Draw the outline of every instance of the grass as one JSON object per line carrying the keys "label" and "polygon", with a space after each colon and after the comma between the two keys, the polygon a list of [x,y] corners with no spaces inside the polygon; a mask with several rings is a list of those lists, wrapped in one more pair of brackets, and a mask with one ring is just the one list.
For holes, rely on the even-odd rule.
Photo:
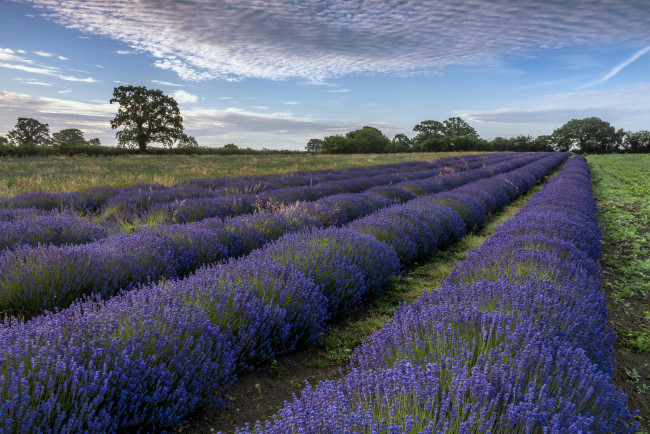
{"label": "grass", "polygon": [[650,167],[650,154],[640,155],[623,155],[589,156],[588,161],[591,169],[595,195],[599,208],[599,220],[603,234],[603,245],[601,261],[604,274],[603,287],[609,298],[610,323],[617,332],[617,366],[613,382],[628,394],[630,408],[640,410],[639,419],[645,432],[650,428],[650,369],[649,365],[650,341],[650,177],[647,172]]}
{"label": "grass", "polygon": [[371,166],[381,164],[428,160],[457,155],[477,154],[474,152],[454,153],[355,154],[351,155],[305,154],[233,155],[202,155],[197,156],[179,155],[162,156],[146,155],[112,156],[108,157],[68,156],[13,158],[0,158],[0,196],[11,196],[19,193],[37,190],[56,191],[76,191],[95,186],[108,185],[120,187],[136,183],[156,183],[170,185],[186,179],[229,176],[234,177],[249,175],[276,174],[292,171],[305,171],[325,169],[337,167]]}

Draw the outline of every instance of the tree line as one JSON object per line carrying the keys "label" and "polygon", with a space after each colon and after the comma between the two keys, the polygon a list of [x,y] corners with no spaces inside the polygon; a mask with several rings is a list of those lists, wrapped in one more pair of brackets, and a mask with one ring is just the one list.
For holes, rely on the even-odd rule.
{"label": "tree line", "polygon": [[480,138],[476,130],[460,117],[453,117],[444,121],[426,120],[416,124],[412,130],[418,134],[411,138],[402,133],[398,134],[391,140],[375,127],[367,126],[343,135],[334,135],[318,139],[309,139],[305,150],[312,152],[331,153],[373,153],[418,152],[483,151],[509,151],[522,152],[545,151],[570,151],[583,154],[626,153],[650,153],[650,131],[644,130],[633,132],[615,128],[611,124],[596,117],[571,120],[553,131],[552,135],[541,135],[534,138],[528,134],[509,138],[498,137],[490,141]]}
{"label": "tree line", "polygon": [[[310,139],[305,149],[310,152],[333,153],[385,153],[410,152],[489,151],[571,151],[581,153],[615,153],[619,152],[650,153],[650,131],[644,130],[633,132],[615,129],[612,125],[596,117],[571,120],[548,135],[506,138],[498,137],[490,141],[480,138],[476,130],[460,117],[451,117],[441,122],[433,120],[422,121],[412,128],[416,134],[412,138],[400,133],[391,140],[375,127],[366,126],[343,135],[333,135],[318,139]],[[218,148],[200,147],[195,138],[184,133],[183,121],[177,102],[170,96],[157,89],[148,89],[142,86],[119,86],[114,89],[113,97],[109,102],[119,104],[117,115],[110,121],[111,129],[123,128],[116,133],[118,148],[102,146],[97,138],[86,140],[82,131],[75,128],[64,129],[50,135],[49,125],[32,118],[19,117],[14,129],[8,132],[6,137],[0,136],[0,156],[7,155],[92,154],[115,155],[147,152],[161,154],[166,153],[237,154],[274,153],[280,151],[243,149],[231,144]],[[149,148],[150,143],[162,144],[164,148]]]}

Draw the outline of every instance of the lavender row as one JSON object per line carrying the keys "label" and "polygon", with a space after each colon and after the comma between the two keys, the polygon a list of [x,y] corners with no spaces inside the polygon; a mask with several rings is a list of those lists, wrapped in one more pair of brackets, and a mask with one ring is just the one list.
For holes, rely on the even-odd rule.
{"label": "lavender row", "polygon": [[346,226],[357,231],[369,234],[393,247],[403,265],[409,264],[421,257],[431,255],[438,249],[465,235],[466,232],[478,228],[489,214],[505,206],[530,189],[565,160],[569,156],[565,153],[552,155],[527,165],[520,169],[476,182],[469,183],[444,193],[424,196],[405,203],[382,209],[372,214],[354,221]]}
{"label": "lavender row", "polygon": [[[48,310],[66,307],[81,296],[95,294],[107,299],[121,290],[126,290],[164,278],[172,279],[186,275],[201,266],[245,254],[286,233],[314,226],[319,227],[342,225],[354,219],[395,203],[404,194],[395,193],[404,189],[398,185],[375,192],[329,196],[314,202],[303,203],[284,208],[277,212],[265,212],[224,219],[214,218],[191,224],[163,225],[145,228],[135,234],[113,236],[88,244],[73,246],[57,246],[21,247],[0,254],[0,311],[30,317]],[[418,191],[430,193],[447,190],[497,173],[508,172],[544,157],[549,154],[534,154],[495,164],[484,168],[444,175],[423,182],[417,181]]]}
{"label": "lavender row", "polygon": [[326,196],[343,193],[358,193],[374,187],[412,181],[424,180],[438,175],[474,169],[499,162],[517,158],[516,154],[497,154],[484,156],[456,157],[452,159],[436,160],[421,170],[397,171],[392,168],[388,170],[377,170],[367,175],[361,174],[348,178],[285,188],[266,189],[256,194],[213,195],[191,198],[181,201],[173,200],[162,201],[147,197],[148,203],[132,205],[141,198],[128,197],[120,206],[130,210],[126,216],[121,212],[121,218],[169,223],[186,223],[212,217],[224,217],[270,209],[300,201],[313,201]]}
{"label": "lavender row", "polygon": [[487,241],[459,264],[438,291],[426,293],[411,305],[403,305],[396,312],[393,320],[354,352],[349,373],[340,381],[321,382],[316,388],[307,387],[299,398],[286,405],[273,420],[256,426],[254,431],[272,433],[305,432],[568,432],[633,433],[639,427],[625,405],[625,395],[611,384],[614,334],[607,324],[606,300],[600,288],[599,246],[600,238],[588,167],[583,157],[573,157],[555,178]]}
{"label": "lavender row", "polygon": [[[312,201],[332,194],[360,192],[371,187],[411,178],[420,180],[437,175],[443,170],[453,172],[511,158],[510,156],[495,155],[479,159],[473,163],[460,161],[451,166],[438,169],[430,169],[411,172],[407,175],[395,174],[393,167],[390,174],[377,175],[333,182],[322,182],[314,186],[290,188],[281,188],[256,195],[246,194],[212,197],[206,197],[199,199],[177,200],[170,204],[155,202],[170,193],[170,189],[141,192],[130,190],[114,198],[110,202],[113,215],[107,212],[102,217],[110,222],[122,224],[126,221],[134,220],[147,224],[158,224],[174,222],[182,223],[200,220],[211,217],[227,217],[254,212],[256,210],[275,207],[296,201]],[[109,232],[98,225],[66,212],[57,217],[55,212],[49,212],[36,208],[29,209],[12,209],[0,211],[0,251],[24,244],[32,246],[40,244],[48,245],[81,244],[107,237]],[[113,233],[118,229],[109,224],[107,228]],[[143,216],[149,202],[154,204]],[[182,195],[188,192],[182,189],[178,193]],[[152,198],[155,193],[163,194]],[[126,214],[132,214],[129,218]]]}
{"label": "lavender row", "polygon": [[[432,163],[422,162],[409,162],[370,167],[359,167],[323,170],[310,172],[292,172],[282,175],[268,175],[233,178],[228,177],[187,180],[170,187],[159,184],[135,184],[122,188],[115,188],[108,186],[93,187],[83,192],[68,192],[54,193],[43,191],[34,191],[0,199],[0,208],[37,208],[46,210],[59,209],[72,209],[83,212],[97,212],[113,201],[112,206],[119,206],[131,196],[139,197],[136,202],[152,202],[181,200],[210,195],[221,195],[255,193],[266,190],[318,184],[319,182],[349,179],[359,176],[370,176],[378,170],[382,171],[400,173],[423,170],[449,163],[453,164],[465,161],[474,161],[481,158],[480,156],[443,158]],[[146,199],[149,195],[151,200]]]}
{"label": "lavender row", "polygon": [[22,245],[34,246],[45,245],[84,244],[108,237],[109,233],[101,226],[83,219],[78,216],[68,212],[61,213],[57,212],[44,212],[40,210],[28,209],[0,211],[0,251]]}
{"label": "lavender row", "polygon": [[[0,386],[0,426],[8,431],[115,432],[135,427],[145,430],[155,430],[180,420],[217,392],[225,390],[236,378],[236,373],[264,365],[281,353],[293,350],[297,345],[314,343],[330,321],[381,293],[400,266],[394,249],[371,236],[349,229],[330,228],[305,230],[287,235],[248,256],[216,266],[201,269],[186,279],[161,283],[119,295],[107,301],[87,300],[55,314],[49,313],[27,322],[0,325],[0,358],[4,361]],[[457,225],[465,224],[459,214],[447,208],[439,207]],[[525,166],[517,172],[527,173],[531,167]]]}
{"label": "lavender row", "polygon": [[[443,165],[449,165],[452,171],[465,169],[465,166],[476,167],[481,165],[483,160],[475,157],[468,160],[461,157],[449,161],[421,162],[417,164],[403,164],[398,167],[378,167],[374,170],[359,170],[357,174],[350,172],[344,174],[330,174],[318,176],[308,173],[301,176],[292,175],[291,182],[260,182],[252,186],[228,187],[218,189],[204,188],[202,183],[196,184],[185,183],[182,185],[154,191],[139,191],[136,195],[129,192],[115,196],[107,202],[105,214],[115,213],[123,220],[154,221],[168,223],[174,222],[183,223],[218,216],[223,217],[246,213],[296,201],[311,201],[327,195],[346,192],[359,192],[376,185],[393,183],[408,179],[414,179],[430,177],[438,174]],[[492,158],[511,158],[510,156],[500,155]]]}

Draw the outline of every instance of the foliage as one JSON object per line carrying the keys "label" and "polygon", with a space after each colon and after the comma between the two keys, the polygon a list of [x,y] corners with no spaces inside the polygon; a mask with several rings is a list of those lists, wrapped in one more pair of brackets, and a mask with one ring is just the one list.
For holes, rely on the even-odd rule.
{"label": "foliage", "polygon": [[461,137],[468,136],[478,138],[478,134],[474,128],[472,127],[460,117],[453,117],[443,121],[444,130],[444,136],[457,136]]}
{"label": "foliage", "polygon": [[338,135],[331,135],[333,136],[328,136],[323,139],[321,150],[325,153],[339,154],[346,153],[354,153],[354,151],[349,144],[347,140],[344,136]]}
{"label": "foliage", "polygon": [[316,152],[321,151],[322,146],[323,144],[323,140],[315,138],[311,138],[308,142],[306,146],[306,150],[309,152]]}
{"label": "foliage", "polygon": [[167,147],[171,148],[176,141],[184,147],[196,145],[196,140],[185,135],[179,108],[177,102],[171,97],[163,94],[161,90],[147,88],[143,86],[119,86],[114,89],[113,97],[109,103],[119,103],[118,112],[110,125],[114,129],[124,126],[124,129],[116,133],[119,145],[123,147],[133,147],[137,146],[140,151],[145,151],[150,143],[160,143]]}
{"label": "foliage", "polygon": [[407,136],[404,134],[400,133],[396,134],[391,142],[391,146],[389,148],[389,152],[407,152],[411,150],[413,145],[413,141]]}
{"label": "foliage", "polygon": [[626,132],[622,146],[624,151],[630,153],[650,153],[650,131],[646,130],[642,130],[635,132]]}
{"label": "foliage", "polygon": [[18,146],[25,147],[41,146],[48,144],[50,137],[49,127],[48,124],[44,124],[33,118],[25,118],[19,117],[14,129],[8,132],[7,137],[9,140],[15,142]]}
{"label": "foliage", "polygon": [[618,149],[618,145],[622,137],[622,133],[616,131],[614,127],[607,122],[595,117],[580,119],[573,119],[565,124],[561,127],[554,130],[552,136],[555,143],[555,150],[560,151],[577,151],[581,153],[595,153],[600,154],[616,152]]}
{"label": "foliage", "polygon": [[363,128],[347,133],[346,135],[350,148],[356,153],[382,153],[387,151],[390,145],[390,141],[379,129],[365,125]]}

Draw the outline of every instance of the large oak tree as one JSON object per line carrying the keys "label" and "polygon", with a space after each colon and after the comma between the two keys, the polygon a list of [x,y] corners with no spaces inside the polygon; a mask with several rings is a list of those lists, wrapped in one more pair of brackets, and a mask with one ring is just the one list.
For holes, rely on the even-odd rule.
{"label": "large oak tree", "polygon": [[149,143],[159,143],[171,148],[176,141],[181,146],[196,146],[196,140],[192,137],[184,134],[183,119],[180,114],[177,102],[171,97],[164,94],[160,89],[148,89],[143,86],[119,86],[114,89],[113,97],[109,103],[119,103],[118,112],[110,124],[113,129],[124,127],[124,129],[115,133],[120,147],[138,147],[141,151],[145,151]]}

